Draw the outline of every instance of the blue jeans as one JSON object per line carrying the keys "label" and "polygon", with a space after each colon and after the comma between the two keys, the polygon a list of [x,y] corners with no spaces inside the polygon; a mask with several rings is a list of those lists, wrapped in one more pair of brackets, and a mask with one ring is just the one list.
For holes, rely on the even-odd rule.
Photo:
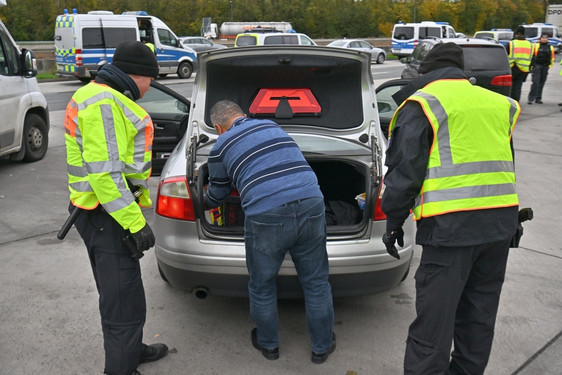
{"label": "blue jeans", "polygon": [[312,352],[325,353],[331,347],[334,316],[331,288],[328,280],[329,272],[326,244],[326,228],[324,203],[322,198],[309,198],[282,205],[267,212],[245,217],[245,233],[246,261],[250,277],[249,284],[250,314],[257,327],[257,336],[259,344],[266,349],[273,349],[279,347],[279,339],[278,335],[279,321],[277,305],[277,288],[276,281],[279,270],[288,250],[294,263],[304,294],[308,329],[312,345]]}

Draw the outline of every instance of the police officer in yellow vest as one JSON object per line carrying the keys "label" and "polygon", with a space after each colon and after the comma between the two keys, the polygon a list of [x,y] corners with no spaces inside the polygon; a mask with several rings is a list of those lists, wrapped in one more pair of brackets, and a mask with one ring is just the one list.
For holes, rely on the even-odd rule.
{"label": "police officer in yellow vest", "polygon": [[511,98],[519,101],[521,96],[521,92],[523,81],[524,83],[531,68],[533,53],[533,46],[531,42],[525,39],[525,29],[523,26],[519,26],[516,30],[514,39],[508,43],[508,55],[512,73],[512,83]]}
{"label": "police officer in yellow vest", "polygon": [[[154,53],[139,40],[121,43],[114,53],[113,62],[100,69],[94,81],[76,91],[66,108],[65,135],[67,154],[67,169],[71,203],[69,211],[75,206],[83,209],[74,223],[86,246],[98,291],[105,353],[105,373],[112,375],[140,374],[137,369],[138,364],[159,359],[167,354],[168,348],[163,344],[146,345],[142,343],[143,328],[146,316],[146,302],[139,261],[145,251],[154,245],[155,239],[152,231],[144,217],[140,206],[149,207],[151,203],[147,182],[151,172],[151,155],[153,136],[153,123],[147,112],[134,102],[140,98],[149,90],[151,81],[158,76],[158,66]],[[140,195],[136,199],[131,190],[139,190]]]}
{"label": "police officer in yellow vest", "polygon": [[[419,71],[423,74],[393,96],[398,103],[405,99],[396,112],[389,128],[390,136],[386,162],[388,168],[384,181],[386,187],[382,200],[382,208],[387,216],[387,229],[383,239],[389,254],[399,258],[395,244],[403,246],[403,224],[412,209],[417,225],[416,243],[423,247],[420,265],[415,275],[417,316],[409,328],[404,364],[404,374],[483,374],[489,357],[501,289],[505,274],[510,241],[516,232],[518,223],[518,198],[515,187],[514,159],[511,136],[521,108],[515,100],[471,84],[463,73],[464,62],[462,49],[454,43],[443,43],[435,46],[421,63]],[[451,344],[454,340],[454,349],[451,356]]]}

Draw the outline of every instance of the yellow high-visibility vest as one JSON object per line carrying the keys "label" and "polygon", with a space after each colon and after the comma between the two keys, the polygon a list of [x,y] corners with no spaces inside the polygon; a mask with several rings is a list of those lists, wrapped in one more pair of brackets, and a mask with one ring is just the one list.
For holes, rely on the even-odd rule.
{"label": "yellow high-visibility vest", "polygon": [[515,187],[515,175],[510,140],[514,126],[520,113],[519,104],[512,99],[477,86],[473,86],[465,79],[445,79],[432,82],[408,98],[397,110],[389,128],[390,137],[396,124],[397,115],[406,102],[416,101],[421,105],[432,127],[434,137],[430,152],[425,179],[413,209],[414,220],[459,211],[476,210],[515,206],[519,205]]}
{"label": "yellow high-visibility vest", "polygon": [[515,65],[523,72],[529,72],[532,59],[533,49],[532,43],[530,41],[526,40],[515,39],[515,40],[510,41],[509,47],[510,51],[509,56],[510,67],[513,67]]}
{"label": "yellow high-visibility vest", "polygon": [[[67,168],[70,199],[74,205],[87,210],[95,209],[101,202],[103,207],[124,229],[128,229],[133,233],[142,229],[146,222],[139,205],[150,207],[151,202],[147,181],[151,173],[153,130],[152,120],[146,111],[129,98],[108,86],[92,82],[76,91],[66,108],[65,121],[65,138],[67,153]],[[134,185],[142,188],[142,194],[138,205],[127,185],[127,180]]]}

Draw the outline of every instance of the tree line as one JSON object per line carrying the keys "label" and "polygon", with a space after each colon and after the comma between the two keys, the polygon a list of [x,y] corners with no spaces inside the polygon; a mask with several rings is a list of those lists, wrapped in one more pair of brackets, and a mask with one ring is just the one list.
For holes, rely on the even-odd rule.
{"label": "tree line", "polygon": [[119,14],[125,11],[143,10],[167,23],[177,35],[199,35],[203,17],[209,17],[219,25],[226,21],[290,21],[294,29],[315,38],[339,38],[343,37],[366,38],[390,37],[393,25],[399,22],[420,22],[426,20],[449,22],[457,31],[472,35],[475,31],[493,28],[514,28],[523,23],[544,22],[548,0],[8,0],[8,5],[0,9],[0,17],[9,29],[15,39],[19,41],[44,41],[53,39],[55,19],[67,9],[70,14],[74,8],[79,14],[94,10],[109,10]]}

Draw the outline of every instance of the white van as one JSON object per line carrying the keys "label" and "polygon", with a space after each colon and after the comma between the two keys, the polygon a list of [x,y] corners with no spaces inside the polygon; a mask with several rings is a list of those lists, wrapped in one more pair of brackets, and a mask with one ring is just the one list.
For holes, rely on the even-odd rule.
{"label": "white van", "polygon": [[[0,122],[0,157],[8,156],[13,160],[31,162],[42,159],[46,153],[48,145],[49,121],[49,115],[46,99],[40,90],[35,76],[37,72],[37,63],[31,50],[20,50],[2,21],[0,19],[0,111],[2,118]],[[6,6],[6,0],[0,0],[0,6]]]}
{"label": "white van", "polygon": [[192,49],[182,46],[177,37],[166,24],[156,17],[150,16],[144,11],[132,12],[116,15],[109,11],[91,11],[86,14],[77,14],[75,9],[71,15],[65,9],[65,14],[57,16],[55,28],[55,56],[58,74],[73,76],[85,82],[89,81],[104,64],[111,62],[115,49],[121,42],[129,40],[137,40],[153,44],[160,69],[160,76],[177,73],[180,78],[189,78],[196,67],[197,54]]}
{"label": "white van", "polygon": [[525,38],[533,43],[537,43],[542,35],[548,35],[549,44],[553,46],[556,53],[560,53],[562,50],[562,38],[559,31],[558,27],[552,24],[548,23],[535,23],[527,25],[522,25],[525,29]]}
{"label": "white van", "polygon": [[420,40],[430,38],[456,38],[456,33],[453,27],[446,22],[424,21],[420,23],[404,23],[400,22],[394,25],[392,33],[392,38],[391,53],[399,57],[403,57],[411,55],[414,49],[418,44]]}

